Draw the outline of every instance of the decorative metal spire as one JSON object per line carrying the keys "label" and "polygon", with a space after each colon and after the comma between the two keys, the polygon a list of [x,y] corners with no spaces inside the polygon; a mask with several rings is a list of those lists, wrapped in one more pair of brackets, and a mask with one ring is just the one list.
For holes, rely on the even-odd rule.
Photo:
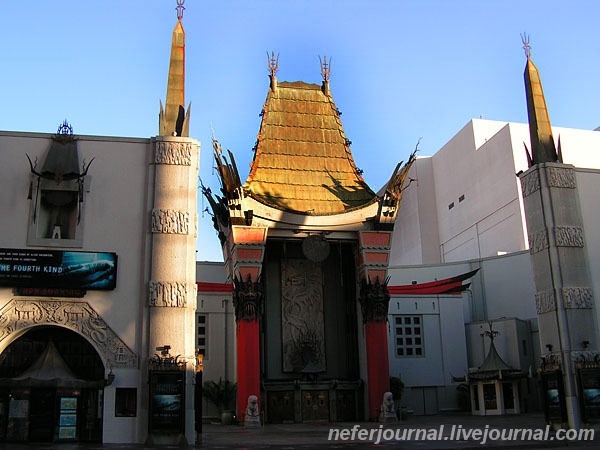
{"label": "decorative metal spire", "polygon": [[529,58],[530,60],[530,51],[531,49],[529,36],[525,33],[521,34],[521,37],[523,45],[523,49],[525,50],[525,54],[528,60]]}
{"label": "decorative metal spire", "polygon": [[529,36],[522,34],[521,36],[527,60],[524,75],[529,127],[530,131],[531,153],[526,147],[526,151],[529,167],[536,164],[550,162],[562,162],[561,150],[557,151],[554,141],[553,134],[539,72],[530,55],[530,43]]}
{"label": "decorative metal spire", "polygon": [[66,118],[59,126],[57,132],[57,134],[62,135],[73,135],[73,128],[68,122]]}
{"label": "decorative metal spire", "polygon": [[267,54],[269,72],[271,76],[275,76],[278,69],[279,63],[278,64],[279,54],[278,54],[276,58],[273,51],[271,53],[270,57],[268,51]]}
{"label": "decorative metal spire", "polygon": [[327,62],[327,58],[325,55],[322,60],[320,56],[319,57],[321,68],[321,72],[324,81],[329,81],[330,74],[331,58],[330,58],[329,62]]}
{"label": "decorative metal spire", "polygon": [[185,9],[184,4],[185,0],[177,0],[177,8],[176,6],[177,16],[178,20],[181,21],[183,17],[183,13]]}
{"label": "decorative metal spire", "polygon": [[488,322],[489,330],[490,331],[487,330],[482,333],[481,334],[482,338],[484,336],[489,337],[492,342],[494,341],[495,337],[499,335],[500,333],[492,328],[493,326],[493,322],[491,321]]}
{"label": "decorative metal spire", "polygon": [[189,137],[189,129],[190,107],[189,103],[187,110],[184,108],[185,98],[185,32],[182,21],[184,6],[184,0],[177,0],[177,16],[178,20],[174,28],[171,41],[171,53],[167,86],[166,103],[163,108],[162,101],[160,102],[159,123],[159,136],[172,136]]}

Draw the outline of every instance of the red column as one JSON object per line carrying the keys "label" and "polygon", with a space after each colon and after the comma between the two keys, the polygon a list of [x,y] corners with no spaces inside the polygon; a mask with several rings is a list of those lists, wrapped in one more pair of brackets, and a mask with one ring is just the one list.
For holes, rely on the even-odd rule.
{"label": "red column", "polygon": [[390,391],[390,384],[389,361],[387,337],[387,323],[384,321],[368,321],[365,325],[367,363],[369,420],[377,420],[384,393]]}
{"label": "red column", "polygon": [[237,321],[237,409],[237,416],[239,423],[244,421],[248,398],[251,395],[257,395],[259,402],[260,409],[260,364],[259,341],[259,323],[257,318],[251,321],[241,319]]}

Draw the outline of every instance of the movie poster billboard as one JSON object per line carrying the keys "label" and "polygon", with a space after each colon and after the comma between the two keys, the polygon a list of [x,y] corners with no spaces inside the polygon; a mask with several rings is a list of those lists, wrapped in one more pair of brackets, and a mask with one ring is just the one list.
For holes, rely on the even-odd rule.
{"label": "movie poster billboard", "polygon": [[584,419],[587,421],[600,421],[600,369],[580,369],[580,384],[583,396],[582,406]]}
{"label": "movie poster billboard", "polygon": [[117,268],[117,254],[109,252],[93,252],[52,250],[14,249],[0,248],[0,287],[53,288],[93,290],[112,290],[116,288]]}
{"label": "movie poster billboard", "polygon": [[566,421],[566,410],[564,392],[563,379],[562,372],[558,371],[554,371],[550,372],[542,373],[542,380],[544,389],[545,411],[546,420],[553,422],[562,422]]}
{"label": "movie poster billboard", "polygon": [[184,402],[185,385],[184,382],[185,372],[181,371],[152,371],[150,376],[151,380],[150,385],[150,419],[149,423],[151,432],[166,433],[176,433],[184,431],[184,417],[185,413]]}

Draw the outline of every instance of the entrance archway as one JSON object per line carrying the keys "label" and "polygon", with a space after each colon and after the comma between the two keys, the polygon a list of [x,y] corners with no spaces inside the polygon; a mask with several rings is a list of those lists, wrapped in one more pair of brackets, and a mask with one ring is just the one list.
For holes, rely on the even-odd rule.
{"label": "entrance archway", "polygon": [[0,356],[0,440],[41,442],[70,441],[100,442],[102,434],[102,404],[105,369],[102,360],[92,345],[78,333],[62,327],[52,326],[37,326],[30,329],[8,346]]}

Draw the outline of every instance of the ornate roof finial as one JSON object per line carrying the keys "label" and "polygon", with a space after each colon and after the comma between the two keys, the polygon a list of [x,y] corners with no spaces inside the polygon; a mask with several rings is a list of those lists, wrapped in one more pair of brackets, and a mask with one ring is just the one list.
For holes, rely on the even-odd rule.
{"label": "ornate roof finial", "polygon": [[321,68],[321,72],[324,81],[329,81],[330,71],[331,61],[331,57],[328,64],[327,59],[325,55],[322,60],[320,56],[319,57]]}
{"label": "ornate roof finial", "polygon": [[531,48],[530,44],[530,40],[529,36],[525,33],[521,34],[521,37],[523,45],[523,49],[525,50],[525,54],[528,60],[530,57],[530,52]]}
{"label": "ornate roof finial", "polygon": [[482,333],[481,334],[482,338],[484,336],[489,337],[492,342],[493,342],[494,338],[500,334],[500,333],[492,328],[493,326],[493,322],[491,321],[488,322],[489,327],[489,331],[487,330]]}
{"label": "ornate roof finial", "polygon": [[68,123],[67,119],[65,119],[62,124],[59,125],[57,132],[57,134],[62,135],[73,135],[73,127]]}
{"label": "ornate roof finial", "polygon": [[177,16],[178,20],[181,21],[183,17],[183,13],[185,9],[184,4],[185,0],[176,0],[177,2],[177,8],[176,6]]}
{"label": "ornate roof finial", "polygon": [[278,64],[279,54],[275,57],[274,52],[271,52],[271,56],[270,57],[268,52],[267,51],[268,65],[269,71],[271,76],[275,76],[278,69],[279,63]]}

